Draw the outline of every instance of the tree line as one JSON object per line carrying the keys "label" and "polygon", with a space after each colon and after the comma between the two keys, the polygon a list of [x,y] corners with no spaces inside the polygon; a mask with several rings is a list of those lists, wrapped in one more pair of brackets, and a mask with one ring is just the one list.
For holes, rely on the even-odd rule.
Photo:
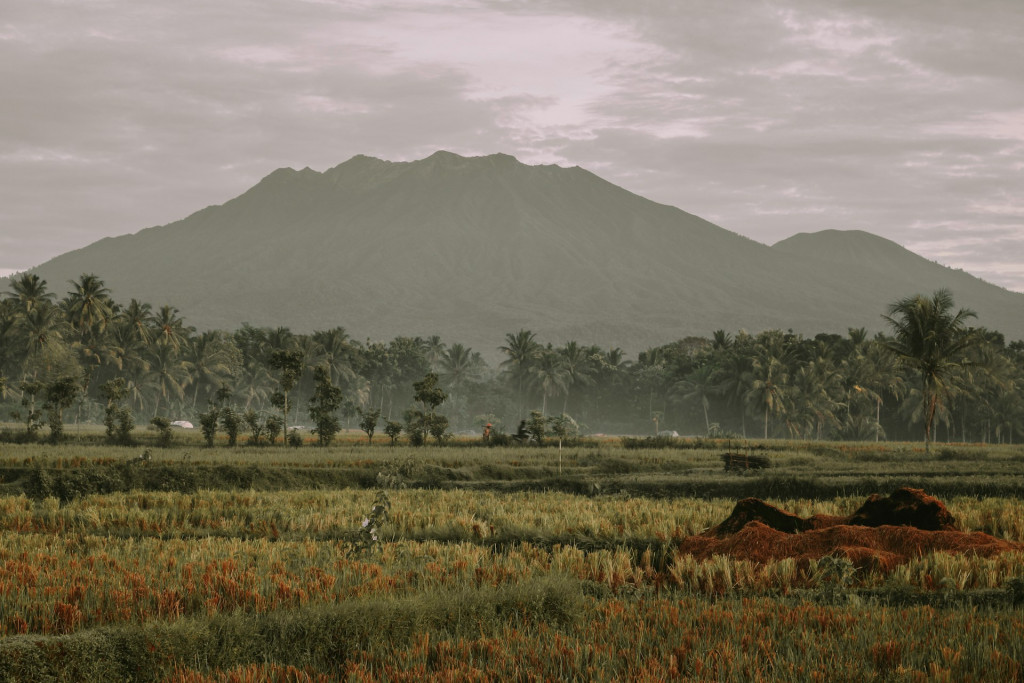
{"label": "tree line", "polygon": [[[258,441],[288,434],[288,427],[314,423],[323,438],[324,427],[365,426],[381,420],[390,435],[404,428],[411,436],[478,430],[488,422],[498,434],[533,416],[569,416],[588,433],[653,434],[666,431],[692,435],[849,440],[944,440],[1012,443],[1024,434],[1024,341],[1006,342],[1001,333],[970,325],[975,315],[957,308],[949,291],[906,297],[883,308],[888,331],[871,336],[862,328],[810,337],[775,329],[757,333],[714,331],[710,337],[690,337],[642,351],[632,360],[619,348],[606,349],[572,340],[556,346],[525,329],[505,334],[496,368],[488,364],[477,350],[438,337],[396,337],[389,341],[354,340],[342,326],[301,335],[285,327],[196,331],[174,306],[116,301],[100,277],[88,273],[72,281],[61,299],[34,273],[15,277],[0,302],[0,410],[33,433],[47,423],[58,439],[64,421],[106,423],[112,438],[125,437],[136,421],[151,422],[164,431],[171,420],[187,420],[220,429],[247,430]],[[421,383],[434,378],[428,402]]]}

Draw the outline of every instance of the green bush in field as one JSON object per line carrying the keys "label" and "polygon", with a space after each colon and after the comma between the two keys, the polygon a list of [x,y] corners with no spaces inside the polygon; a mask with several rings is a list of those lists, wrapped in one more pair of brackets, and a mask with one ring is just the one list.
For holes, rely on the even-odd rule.
{"label": "green bush in field", "polygon": [[216,406],[210,405],[208,411],[200,414],[199,419],[202,435],[208,447],[213,447],[220,418],[220,411]]}
{"label": "green bush in field", "polygon": [[265,420],[264,424],[268,440],[270,444],[274,444],[281,433],[283,429],[284,425],[283,419],[277,415],[268,415]]}
{"label": "green bush in field", "polygon": [[261,422],[258,414],[253,409],[249,409],[243,414],[242,418],[244,423],[250,432],[249,445],[256,446],[260,446],[265,430],[265,424]]}
{"label": "green bush in field", "polygon": [[319,446],[329,446],[341,427],[337,412],[343,401],[342,391],[332,383],[328,369],[322,365],[314,369],[315,388],[308,404],[308,412],[315,425],[314,431],[317,435]]}
{"label": "green bush in field", "polygon": [[71,406],[81,390],[77,378],[71,376],[63,376],[46,385],[45,392],[45,403],[50,431],[49,441],[55,444],[60,442],[64,439],[63,411]]}
{"label": "green bush in field", "polygon": [[385,425],[384,432],[391,440],[391,445],[395,447],[397,440],[403,429],[402,423],[388,420]]}
{"label": "green bush in field", "polygon": [[110,443],[120,445],[128,445],[132,443],[131,433],[135,427],[133,414],[130,408],[122,405],[122,401],[128,396],[128,390],[125,380],[119,377],[104,383],[100,388],[100,394],[106,402],[103,421],[106,428],[107,439]]}
{"label": "green bush in field", "polygon": [[170,446],[172,441],[173,436],[169,419],[161,416],[156,416],[151,419],[151,424],[156,428],[158,433],[157,444],[159,447],[166,448]]}
{"label": "green bush in field", "polygon": [[372,443],[372,439],[376,429],[380,416],[380,410],[363,410],[357,407],[357,412],[360,417],[359,428],[367,434],[368,439],[368,443]]}
{"label": "green bush in field", "polygon": [[220,409],[219,414],[221,426],[228,438],[227,446],[232,447],[236,446],[239,432],[242,421],[238,414],[229,406]]}

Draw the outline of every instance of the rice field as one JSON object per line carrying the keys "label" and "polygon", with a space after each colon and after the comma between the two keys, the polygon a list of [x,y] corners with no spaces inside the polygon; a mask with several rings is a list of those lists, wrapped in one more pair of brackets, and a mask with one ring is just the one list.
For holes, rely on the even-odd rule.
{"label": "rice field", "polygon": [[[1024,672],[1024,551],[987,557],[924,552],[889,570],[857,568],[835,557],[757,563],[719,555],[701,560],[680,550],[679,539],[698,534],[727,517],[736,501],[733,497],[636,494],[629,482],[675,477],[756,486],[830,468],[880,480],[932,467],[950,478],[965,469],[997,481],[1003,467],[1020,463],[1021,451],[964,446],[932,464],[895,446],[848,452],[798,445],[777,453],[771,474],[723,474],[716,450],[626,450],[608,445],[563,451],[562,475],[557,474],[557,449],[395,448],[350,444],[331,449],[171,449],[153,452],[150,462],[127,465],[135,452],[98,446],[0,446],[0,680],[326,681],[335,680],[1021,680]],[[212,475],[185,490],[149,490],[145,471],[131,480],[141,487],[64,496],[39,495],[32,478],[56,481],[65,473],[100,482],[119,467],[160,472],[169,467],[261,468],[274,482],[255,476],[243,487]],[[943,499],[963,529],[1024,543],[1024,498],[972,494],[966,486],[962,494]],[[798,515],[850,515],[864,500],[858,492],[846,495],[764,498]],[[310,485],[297,471],[373,473],[348,485]],[[568,486],[566,476],[592,480],[596,487]],[[422,486],[428,474],[444,486]]]}

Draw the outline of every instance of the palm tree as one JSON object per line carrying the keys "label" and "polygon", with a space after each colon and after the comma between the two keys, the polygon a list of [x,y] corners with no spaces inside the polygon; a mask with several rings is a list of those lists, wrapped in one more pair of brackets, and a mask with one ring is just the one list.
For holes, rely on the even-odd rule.
{"label": "palm tree", "polygon": [[170,344],[157,344],[152,347],[149,359],[149,372],[144,379],[154,398],[153,415],[159,414],[161,404],[165,401],[183,400],[185,386],[189,379],[190,363],[179,356]]}
{"label": "palm tree", "polygon": [[442,341],[440,336],[436,335],[435,334],[423,341],[423,346],[424,356],[428,363],[431,371],[437,372],[443,360],[447,345]]}
{"label": "palm tree", "polygon": [[890,305],[884,318],[890,326],[893,338],[882,343],[902,364],[919,374],[921,383],[922,414],[925,430],[925,452],[930,452],[933,422],[942,399],[948,395],[947,382],[957,366],[964,364],[964,352],[979,339],[966,323],[967,319],[977,317],[973,311],[962,308],[953,313],[954,299],[948,289],[939,289],[930,297],[915,295],[901,299]]}
{"label": "palm tree", "polygon": [[241,364],[240,353],[231,340],[218,331],[206,331],[191,340],[184,351],[184,358],[191,372],[189,381],[192,391],[192,409],[196,412],[200,391],[211,398],[218,388],[230,383]]}
{"label": "palm tree", "polygon": [[530,369],[538,357],[541,348],[538,342],[536,342],[534,333],[522,328],[517,334],[507,333],[505,338],[506,344],[498,348],[508,357],[499,364],[517,384],[518,409],[519,419],[522,419],[522,396],[524,383],[530,373]]}
{"label": "palm tree", "polygon": [[593,372],[592,361],[593,351],[580,345],[575,341],[569,341],[557,351],[561,356],[564,367],[568,374],[567,385],[563,404],[562,413],[566,415],[568,408],[568,401],[570,390],[577,387],[585,387],[592,383],[591,377]]}
{"label": "palm tree", "polygon": [[155,321],[150,304],[141,302],[133,298],[128,305],[117,314],[118,321],[126,327],[131,338],[144,345],[148,345],[153,338],[153,328]]}
{"label": "palm tree", "polygon": [[183,320],[179,315],[178,309],[168,305],[163,305],[154,317],[155,332],[154,343],[160,346],[170,346],[176,353],[187,342],[189,335],[196,330],[192,327],[186,327]]}
{"label": "palm tree", "polygon": [[759,335],[758,342],[754,347],[754,356],[751,367],[751,384],[744,397],[747,404],[764,412],[764,438],[768,438],[770,416],[774,414],[783,414],[789,409],[789,385],[791,368],[795,363],[795,349],[778,330],[771,330]]}
{"label": "palm tree", "polygon": [[874,424],[870,431],[877,442],[884,432],[881,426],[881,409],[885,396],[891,396],[898,400],[905,392],[904,378],[899,371],[895,357],[876,341],[867,341],[865,337],[855,339],[851,328],[851,333],[855,346],[849,357],[843,360],[841,372],[847,387],[846,405],[847,409],[846,422],[851,428],[867,418],[859,413],[855,414],[854,408],[869,405],[874,412]]}
{"label": "palm tree", "polygon": [[27,313],[39,306],[52,303],[57,296],[53,293],[47,292],[47,283],[35,274],[25,273],[10,283],[11,294],[7,297],[15,300],[20,311]]}
{"label": "palm tree", "polygon": [[540,353],[538,360],[530,368],[530,378],[531,384],[542,393],[542,415],[546,415],[546,402],[548,397],[556,395],[567,390],[569,379],[569,373],[561,356],[550,348]]}
{"label": "palm tree", "polygon": [[439,361],[440,379],[443,385],[447,387],[450,394],[450,401],[455,410],[459,410],[458,400],[461,396],[461,391],[465,384],[479,380],[485,365],[479,353],[474,351],[460,343],[453,343],[442,355]]}
{"label": "palm tree", "polygon": [[806,364],[799,367],[793,377],[795,411],[799,417],[790,421],[791,432],[801,433],[805,427],[814,431],[816,440],[822,440],[826,424],[835,427],[839,424],[836,412],[842,404],[838,399],[842,392],[841,376],[831,358],[823,354]]}
{"label": "palm tree", "polygon": [[102,280],[93,274],[83,274],[78,281],[69,281],[73,288],[68,294],[66,300],[66,309],[71,324],[78,333],[81,340],[85,341],[91,337],[105,330],[113,315],[110,297],[110,290],[106,288]]}
{"label": "palm tree", "polygon": [[732,344],[721,356],[716,355],[715,363],[719,373],[719,390],[729,406],[738,411],[741,419],[741,433],[746,439],[746,420],[745,399],[753,380],[751,372],[751,359],[746,347],[739,348]]}
{"label": "palm tree", "polygon": [[703,365],[691,372],[682,380],[676,383],[672,390],[672,395],[685,403],[694,402],[699,403],[702,408],[705,421],[705,433],[710,433],[710,425],[708,411],[711,396],[718,393],[719,389],[715,382],[716,369],[710,363]]}
{"label": "palm tree", "polygon": [[68,328],[65,318],[57,306],[44,301],[35,305],[16,319],[14,329],[16,338],[20,339],[23,345],[23,357],[26,363],[64,346],[64,336]]}
{"label": "palm tree", "polygon": [[313,365],[318,366],[325,366],[328,370],[331,383],[343,387],[356,381],[357,376],[352,367],[352,361],[355,351],[349,340],[349,335],[343,327],[336,327],[329,330],[314,332],[312,336],[317,344],[317,351]]}

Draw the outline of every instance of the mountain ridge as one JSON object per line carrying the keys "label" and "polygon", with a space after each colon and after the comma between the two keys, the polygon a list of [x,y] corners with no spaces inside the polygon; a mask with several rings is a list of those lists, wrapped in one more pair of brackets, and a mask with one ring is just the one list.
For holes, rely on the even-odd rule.
{"label": "mountain ridge", "polygon": [[690,335],[707,336],[715,329],[755,331],[775,327],[806,333],[845,332],[849,326],[883,330],[881,314],[894,299],[951,284],[957,304],[978,310],[978,323],[999,330],[1012,339],[1024,338],[1024,297],[931,262],[883,238],[861,231],[828,231],[794,236],[769,247],[674,207],[648,200],[581,168],[523,164],[505,153],[471,158],[440,150],[422,160],[394,162],[358,154],[327,170],[279,168],[227,202],[201,209],[178,221],[99,241],[31,269],[53,285],[92,272],[104,279],[118,301],[133,297],[156,304],[171,303],[197,328],[235,328],[243,323],[308,331],[342,325],[358,338],[437,334],[487,352],[500,344],[505,334],[526,327],[553,344],[572,339],[635,351]]}

